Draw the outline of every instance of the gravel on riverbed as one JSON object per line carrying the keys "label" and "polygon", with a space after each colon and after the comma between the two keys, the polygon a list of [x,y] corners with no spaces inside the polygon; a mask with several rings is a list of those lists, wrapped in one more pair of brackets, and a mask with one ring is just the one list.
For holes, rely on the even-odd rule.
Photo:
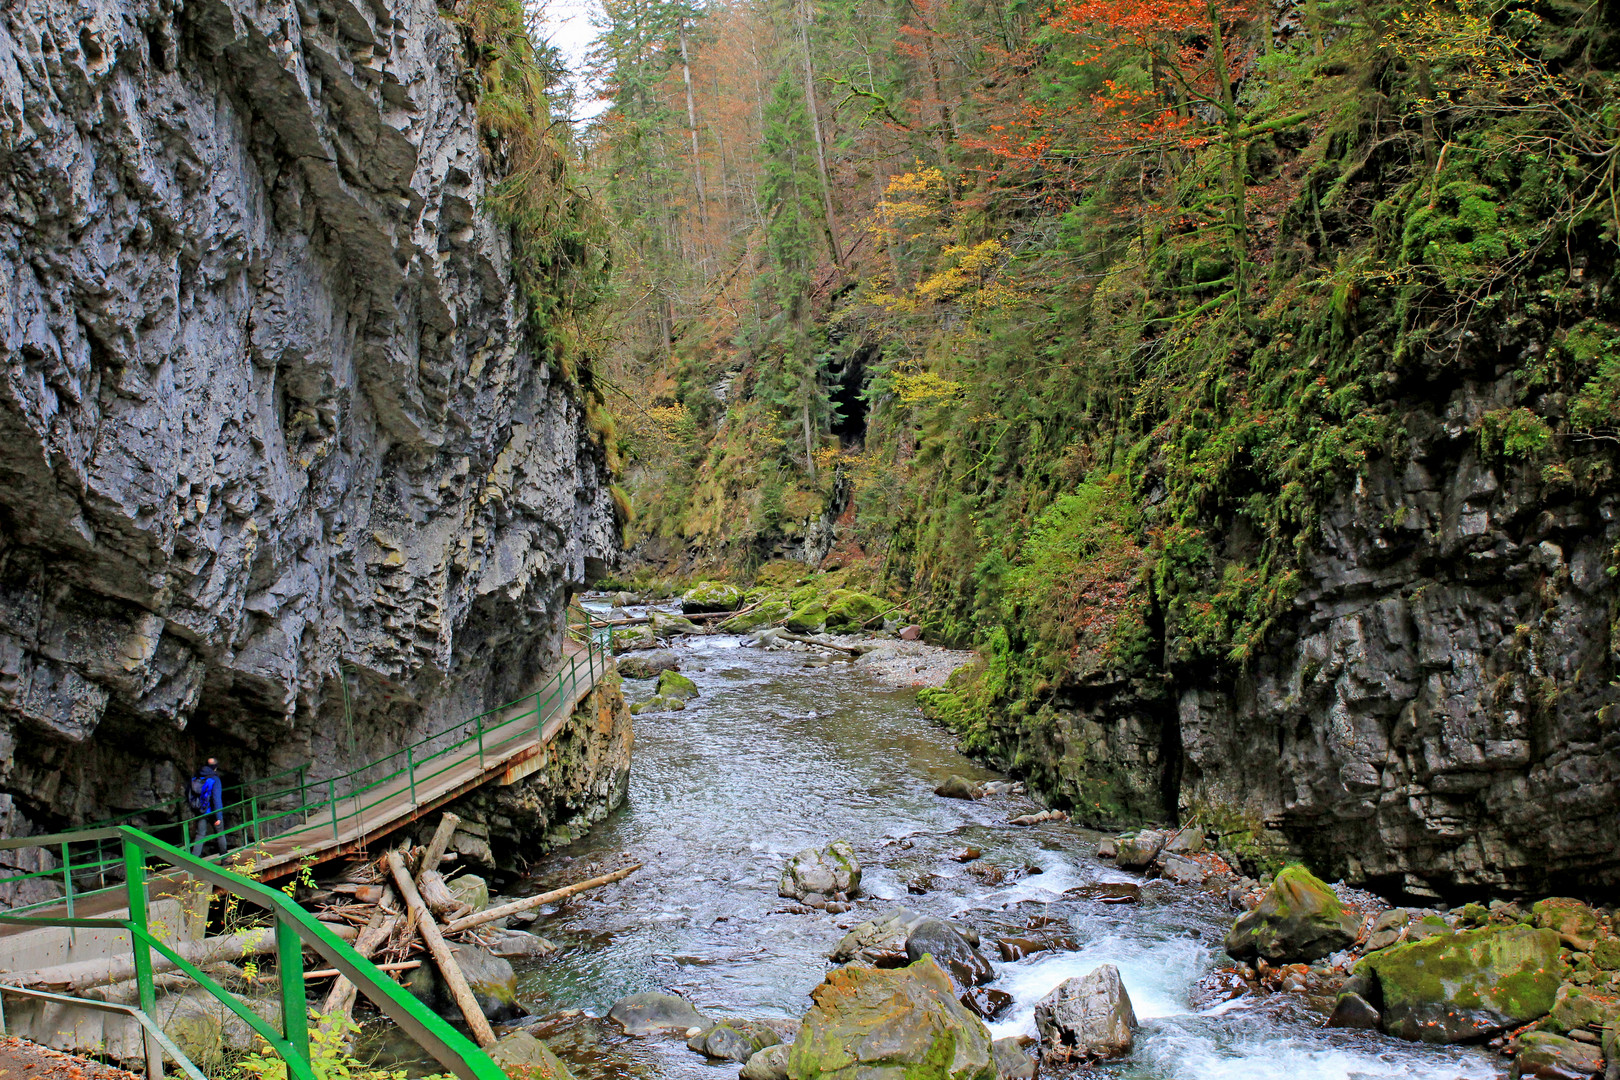
{"label": "gravel on riverbed", "polygon": [[919,642],[894,639],[873,640],[866,637],[833,638],[834,641],[863,648],[863,654],[856,663],[884,683],[901,688],[939,687],[943,685],[951,673],[975,659],[977,654],[969,650],[952,650]]}

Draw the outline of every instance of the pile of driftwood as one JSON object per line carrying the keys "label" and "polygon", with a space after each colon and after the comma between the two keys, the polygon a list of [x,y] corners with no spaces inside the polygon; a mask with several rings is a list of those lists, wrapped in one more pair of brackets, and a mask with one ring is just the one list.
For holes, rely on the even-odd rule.
{"label": "pile of driftwood", "polygon": [[[329,922],[334,916],[352,924],[365,920],[353,944],[358,952],[369,959],[383,954],[379,967],[386,971],[405,971],[421,966],[424,961],[406,958],[423,945],[480,1046],[493,1046],[495,1037],[447,941],[447,937],[460,936],[486,944],[474,931],[494,922],[620,880],[639,869],[640,864],[476,913],[455,896],[438,870],[459,820],[455,814],[445,813],[425,848],[390,850],[381,861],[389,879],[380,885],[352,880],[332,891],[352,895],[355,900],[327,906],[320,917]],[[328,1018],[349,1016],[356,1000],[357,988],[333,969],[308,972],[306,978],[336,978],[320,1010]]]}
{"label": "pile of driftwood", "polygon": [[[480,1046],[491,1046],[495,1038],[446,940],[450,938],[489,944],[476,933],[493,922],[621,880],[640,868],[639,864],[479,912],[457,899],[438,870],[460,818],[445,812],[426,847],[393,849],[378,861],[353,864],[340,881],[321,887],[309,902],[325,927],[385,972],[401,973],[423,966],[422,950],[438,969]],[[133,956],[126,952],[112,957],[78,961],[27,972],[7,972],[4,980],[20,986],[130,1003],[137,997]],[[178,945],[177,952],[189,962],[229,984],[245,986],[254,982],[239,965],[257,956],[275,953],[276,938],[274,926],[255,926]],[[330,1019],[351,1017],[358,989],[335,969],[321,968],[306,971],[305,980],[335,979],[318,1011]],[[171,960],[155,952],[151,958],[158,988],[165,992],[184,991],[192,982]]]}

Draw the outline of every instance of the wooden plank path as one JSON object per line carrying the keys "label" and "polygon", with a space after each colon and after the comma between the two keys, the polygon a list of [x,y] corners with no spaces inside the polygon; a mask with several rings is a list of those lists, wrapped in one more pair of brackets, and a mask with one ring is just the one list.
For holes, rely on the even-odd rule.
{"label": "wooden plank path", "polygon": [[[425,761],[412,762],[389,778],[308,807],[302,823],[226,854],[221,865],[245,876],[268,880],[360,850],[377,839],[488,782],[509,784],[538,770],[546,761],[546,748],[613,664],[606,651],[567,641],[564,646],[562,667],[537,691],[477,721],[477,737],[464,737],[453,753],[438,750]],[[81,918],[107,917],[127,908],[125,890],[120,886],[81,894],[72,901],[72,915]],[[153,896],[180,889],[189,879],[183,875],[158,873],[148,878]],[[69,904],[65,901],[31,908],[25,914],[43,917],[68,914]],[[31,930],[27,927],[0,924],[0,938]],[[373,763],[377,769],[407,753],[402,751]],[[227,816],[226,825],[234,834],[240,826]],[[459,728],[453,727],[433,738],[454,736]],[[555,680],[560,691],[542,698]],[[309,791],[320,794],[321,784],[311,784]]]}

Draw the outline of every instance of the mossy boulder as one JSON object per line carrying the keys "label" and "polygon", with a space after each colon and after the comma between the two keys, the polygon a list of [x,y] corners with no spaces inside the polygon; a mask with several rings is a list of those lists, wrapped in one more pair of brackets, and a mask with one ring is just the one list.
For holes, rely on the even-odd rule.
{"label": "mossy boulder", "polygon": [[666,669],[660,674],[656,692],[658,696],[686,702],[700,696],[694,681],[675,671]]}
{"label": "mossy boulder", "polygon": [[666,639],[679,636],[700,634],[704,631],[693,622],[681,616],[652,611],[650,616],[653,633],[658,638]]}
{"label": "mossy boulder", "polygon": [[838,590],[829,595],[826,602],[825,627],[828,631],[855,631],[861,629],[869,622],[875,622],[892,604],[869,594],[851,590]]}
{"label": "mossy boulder", "polygon": [[721,622],[718,628],[721,632],[737,634],[751,632],[765,626],[772,625],[787,620],[792,613],[792,609],[786,600],[777,598],[765,600],[751,610],[747,610]]}
{"label": "mossy boulder", "polygon": [[1550,1026],[1559,1031],[1568,1032],[1581,1027],[1600,1032],[1606,1025],[1620,1022],[1620,995],[1592,988],[1566,984],[1558,988],[1549,1019]]}
{"label": "mossy boulder", "polygon": [[826,624],[827,616],[827,609],[819,599],[814,599],[799,607],[796,607],[786,621],[785,625],[788,630],[797,633],[813,633],[820,632]]}
{"label": "mossy boulder", "polygon": [[1557,931],[1519,925],[1445,933],[1395,946],[1367,956],[1357,965],[1356,974],[1375,978],[1385,1032],[1410,1040],[1438,1043],[1474,1041],[1545,1016],[1552,1010],[1565,970]]}
{"label": "mossy boulder", "polygon": [[685,709],[685,702],[678,698],[669,697],[662,695],[656,695],[648,699],[630,706],[630,712],[632,716],[650,713],[681,711]]}
{"label": "mossy boulder", "polygon": [[990,1032],[983,1022],[958,1001],[948,976],[930,957],[901,969],[880,969],[852,966],[833,970],[811,994],[814,1005],[807,1014],[788,1057],[788,1074],[791,1080],[994,1080],[996,1073]]}
{"label": "mossy boulder", "polygon": [[742,605],[743,591],[738,587],[727,582],[703,581],[689,589],[681,598],[682,611],[687,614],[699,614],[734,611]]}
{"label": "mossy boulder", "polygon": [[653,679],[666,670],[678,667],[678,659],[673,652],[665,650],[657,650],[627,657],[617,662],[617,668],[622,677],[636,679]]}
{"label": "mossy boulder", "polygon": [[1513,1075],[1523,1077],[1569,1078],[1590,1076],[1597,1072],[1603,1063],[1600,1048],[1544,1031],[1534,1031],[1518,1036],[1513,1045],[1515,1054]]}
{"label": "mossy boulder", "polygon": [[612,630],[610,640],[612,653],[617,654],[638,649],[654,648],[658,644],[653,627],[646,625],[623,627]]}
{"label": "mossy boulder", "polygon": [[1226,951],[1237,960],[1258,957],[1274,962],[1306,962],[1322,958],[1355,942],[1360,926],[1359,917],[1345,910],[1332,889],[1298,864],[1285,867],[1267,890],[1258,906],[1237,919],[1226,940]]}
{"label": "mossy boulder", "polygon": [[1598,934],[1598,920],[1595,912],[1583,902],[1570,898],[1548,898],[1536,902],[1530,910],[1535,927],[1551,929],[1573,941],[1589,945]]}
{"label": "mossy boulder", "polygon": [[575,1080],[574,1075],[562,1061],[556,1057],[546,1044],[528,1032],[520,1029],[501,1036],[489,1051],[490,1058],[510,1076],[524,1080]]}
{"label": "mossy boulder", "polygon": [[824,849],[808,848],[797,853],[785,865],[779,881],[779,895],[801,900],[812,893],[830,897],[836,893],[852,896],[859,894],[862,870],[852,845],[843,840],[835,840]]}

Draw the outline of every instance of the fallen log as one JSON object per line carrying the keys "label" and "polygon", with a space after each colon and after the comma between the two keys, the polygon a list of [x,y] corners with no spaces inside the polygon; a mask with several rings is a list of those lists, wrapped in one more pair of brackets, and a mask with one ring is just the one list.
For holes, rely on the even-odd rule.
{"label": "fallen log", "polygon": [[[3,981],[25,988],[53,990],[69,989],[77,991],[93,986],[133,979],[137,973],[132,953],[124,953],[118,956],[70,962],[27,972],[9,972]],[[200,969],[222,961],[235,962],[247,957],[272,953],[276,950],[276,933],[273,927],[251,927],[235,934],[221,935],[179,945],[175,950],[187,961]],[[153,949],[151,956],[153,974],[175,971],[178,965]],[[355,941],[360,931],[350,926],[322,923],[326,929],[350,942]]]}
{"label": "fallen log", "polygon": [[387,857],[390,870],[400,894],[416,921],[416,926],[477,1042],[481,1047],[488,1048],[494,1044],[495,1038],[488,1021],[477,1003],[464,975],[444,939],[437,924],[419,894],[407,870],[403,855],[398,851],[391,851]]}
{"label": "fallen log", "polygon": [[837,651],[857,657],[863,654],[861,649],[829,643],[782,631],[776,635],[781,639],[824,648]]}
{"label": "fallen log", "polygon": [[447,812],[443,814],[429,842],[413,868],[420,884],[420,876],[426,871],[437,871],[460,820],[459,816],[453,813]]}
{"label": "fallen log", "polygon": [[[387,972],[395,972],[411,970],[421,967],[423,962],[419,960],[388,962],[373,965],[377,970]],[[335,977],[341,977],[342,973],[336,968],[310,970],[304,973],[305,980],[310,980]]]}
{"label": "fallen log", "polygon": [[442,875],[436,871],[424,869],[417,874],[416,883],[419,893],[427,907],[435,916],[448,922],[454,918],[466,913],[469,907],[449,889]]}
{"label": "fallen log", "polygon": [[621,880],[642,867],[640,863],[629,867],[571,885],[453,920],[444,927],[446,933],[453,933],[470,929],[504,917],[518,913],[595,888]]}
{"label": "fallen log", "polygon": [[[384,885],[378,909],[354,943],[355,950],[363,957],[369,959],[390,940],[400,920],[399,916],[389,914],[386,909],[392,906],[393,888]],[[346,1020],[351,1016],[358,992],[357,988],[348,978],[339,978],[329,991],[320,1009],[321,1015],[328,1021],[339,1015]]]}

